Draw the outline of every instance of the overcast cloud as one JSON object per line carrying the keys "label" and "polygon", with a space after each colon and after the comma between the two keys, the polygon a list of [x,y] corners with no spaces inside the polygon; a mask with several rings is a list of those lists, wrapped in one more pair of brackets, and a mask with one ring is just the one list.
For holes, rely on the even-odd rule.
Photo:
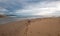
{"label": "overcast cloud", "polygon": [[60,0],[0,0],[0,13],[4,12],[3,13],[9,12],[8,13],[12,12],[12,14],[21,15],[49,15],[60,16]]}

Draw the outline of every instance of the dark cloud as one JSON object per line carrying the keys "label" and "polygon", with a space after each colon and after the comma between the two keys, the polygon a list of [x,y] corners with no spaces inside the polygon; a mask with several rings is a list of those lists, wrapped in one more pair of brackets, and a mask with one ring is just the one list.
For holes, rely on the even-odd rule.
{"label": "dark cloud", "polygon": [[0,0],[0,7],[2,7],[10,11],[14,11],[20,9],[22,9],[25,5],[29,3],[30,4],[31,3],[35,3],[45,1],[57,1],[55,0]]}

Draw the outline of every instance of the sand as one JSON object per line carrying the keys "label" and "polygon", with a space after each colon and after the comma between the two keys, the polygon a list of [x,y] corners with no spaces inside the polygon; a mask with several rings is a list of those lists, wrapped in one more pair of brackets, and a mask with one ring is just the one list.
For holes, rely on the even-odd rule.
{"label": "sand", "polygon": [[0,25],[0,36],[60,36],[60,18],[36,18],[38,19],[25,20],[21,21],[17,21],[9,23],[3,24]]}
{"label": "sand", "polygon": [[0,18],[6,18],[8,16],[2,15],[0,15]]}

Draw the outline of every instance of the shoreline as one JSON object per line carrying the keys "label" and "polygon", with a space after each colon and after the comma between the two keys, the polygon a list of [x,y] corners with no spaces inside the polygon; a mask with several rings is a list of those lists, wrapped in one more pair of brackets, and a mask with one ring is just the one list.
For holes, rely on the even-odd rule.
{"label": "shoreline", "polygon": [[[32,18],[34,17],[28,18],[22,18],[12,17],[8,17],[6,18],[0,18],[0,24],[12,23],[12,22],[21,21],[28,20],[39,19],[50,18],[60,18],[60,17],[43,17],[45,18],[41,17],[37,18],[36,17]],[[3,23],[3,22],[4,22],[5,23]]]}
{"label": "shoreline", "polygon": [[60,17],[56,18],[41,18],[33,19],[29,19],[20,21],[10,22],[12,23],[1,24],[0,27],[0,36],[50,36],[50,35],[52,36],[56,36],[60,35]]}

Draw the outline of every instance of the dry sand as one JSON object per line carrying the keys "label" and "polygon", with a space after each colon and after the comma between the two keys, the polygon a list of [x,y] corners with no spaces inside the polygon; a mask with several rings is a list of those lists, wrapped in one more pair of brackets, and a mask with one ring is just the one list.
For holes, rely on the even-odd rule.
{"label": "dry sand", "polygon": [[60,18],[40,18],[36,19],[26,20],[22,21],[18,21],[5,24],[1,24],[0,27],[0,36],[60,36]]}

